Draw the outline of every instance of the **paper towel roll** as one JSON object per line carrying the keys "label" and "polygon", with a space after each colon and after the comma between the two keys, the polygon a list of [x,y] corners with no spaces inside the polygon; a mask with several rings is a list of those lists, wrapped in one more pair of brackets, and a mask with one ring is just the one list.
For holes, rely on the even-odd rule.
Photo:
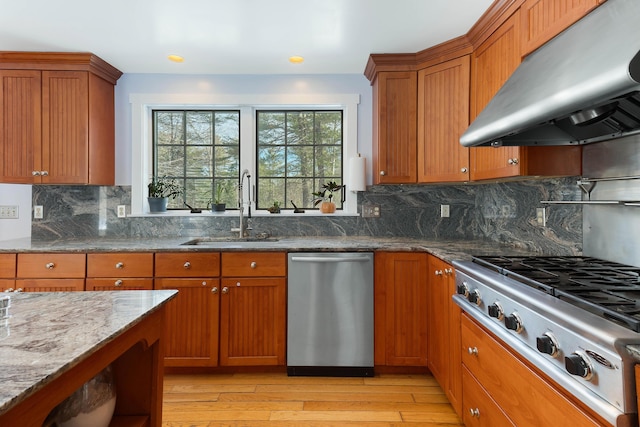
{"label": "paper towel roll", "polygon": [[349,159],[349,181],[347,186],[347,190],[355,192],[360,191],[366,191],[366,157],[354,157]]}

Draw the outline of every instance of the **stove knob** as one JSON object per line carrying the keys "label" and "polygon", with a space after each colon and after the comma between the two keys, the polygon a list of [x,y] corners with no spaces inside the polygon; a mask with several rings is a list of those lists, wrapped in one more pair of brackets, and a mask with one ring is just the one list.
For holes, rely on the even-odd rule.
{"label": "stove knob", "polygon": [[495,318],[499,320],[502,320],[504,316],[504,312],[502,307],[500,303],[496,300],[494,303],[488,306],[488,313],[490,317]]}
{"label": "stove knob", "polygon": [[593,368],[586,355],[579,352],[575,352],[565,358],[565,365],[566,369],[570,374],[582,377],[588,380],[593,376]]}
{"label": "stove knob", "polygon": [[482,302],[479,290],[477,289],[473,289],[469,294],[467,298],[469,302],[478,305],[476,306],[480,306],[481,302]]}
{"label": "stove knob", "polygon": [[543,334],[543,336],[536,338],[536,345],[539,352],[550,355],[554,357],[558,354],[559,350],[559,346],[553,334],[548,332]]}
{"label": "stove knob", "polygon": [[505,317],[504,322],[505,320],[505,325],[507,329],[512,330],[518,333],[520,333],[523,329],[523,325],[522,320],[518,314],[517,312],[514,312],[508,316]]}
{"label": "stove knob", "polygon": [[462,295],[465,297],[468,297],[469,293],[469,289],[467,283],[463,281],[457,285],[457,294]]}

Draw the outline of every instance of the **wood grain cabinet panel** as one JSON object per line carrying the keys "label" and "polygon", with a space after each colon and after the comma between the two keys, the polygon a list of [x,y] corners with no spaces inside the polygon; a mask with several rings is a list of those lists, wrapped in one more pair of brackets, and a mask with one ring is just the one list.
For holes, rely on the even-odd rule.
{"label": "wood grain cabinet panel", "polygon": [[169,252],[165,253],[155,253],[155,277],[175,277],[179,278],[194,277],[218,277],[220,274],[220,253],[178,252]]}
{"label": "wood grain cabinet panel", "polygon": [[258,278],[248,278],[222,278],[222,289],[220,315],[220,366],[285,365],[286,329],[286,279],[282,277]]}
{"label": "wood grain cabinet panel", "polygon": [[417,179],[417,74],[414,70],[405,72],[379,72],[373,83],[373,184],[415,183]]}
{"label": "wood grain cabinet panel", "polygon": [[599,5],[598,0],[526,0],[521,7],[522,29],[522,56],[525,56],[544,44],[573,24]]}
{"label": "wood grain cabinet panel", "polygon": [[287,259],[285,252],[224,252],[222,255],[222,277],[260,277],[285,276]]}
{"label": "wood grain cabinet panel", "polygon": [[182,367],[217,366],[218,362],[219,320],[219,278],[192,278],[188,279],[170,278],[155,278],[154,289],[175,289],[179,291],[177,296],[167,303],[165,337],[165,366],[172,367]]}
{"label": "wood grain cabinet panel", "polygon": [[115,132],[114,85],[122,73],[94,55],[84,53],[0,52],[0,77],[2,81],[0,92],[0,153],[2,157],[0,168],[0,182],[47,184],[80,184],[113,185],[115,174]]}
{"label": "wood grain cabinet panel", "polygon": [[469,149],[460,145],[459,138],[469,125],[470,56],[467,55],[418,71],[418,134],[417,138],[418,182],[456,182],[469,180]]}
{"label": "wood grain cabinet panel", "polygon": [[[462,315],[461,327],[462,335],[462,362],[469,372],[514,424],[520,427],[547,426],[555,425],[598,426],[602,425],[560,392],[552,387],[537,373],[520,361],[497,340],[491,336],[466,315]],[[466,380],[463,385],[464,394],[466,398],[470,383]],[[465,399],[465,407],[469,404]],[[466,351],[471,348],[475,351]]]}
{"label": "wood grain cabinet panel", "polygon": [[52,253],[43,254],[39,253],[19,253],[17,259],[17,278],[40,278],[44,279],[55,278],[78,278],[84,280],[86,272],[86,254]]}
{"label": "wood grain cabinet panel", "polygon": [[75,279],[16,279],[15,284],[15,291],[20,292],[60,292],[85,291],[85,279]]}
{"label": "wood grain cabinet panel", "polygon": [[465,408],[462,412],[462,416],[465,426],[470,427],[516,427],[498,405],[493,400],[476,380],[466,367],[462,367],[461,373],[464,384],[463,400]]}
{"label": "wood grain cabinet panel", "polygon": [[15,278],[16,274],[16,268],[17,254],[6,254],[0,254],[0,278]]}
{"label": "wood grain cabinet panel", "polygon": [[375,316],[374,364],[378,365],[395,366],[427,366],[428,339],[427,320],[428,286],[427,281],[427,254],[406,252],[376,252],[374,256],[375,268],[374,304]]}
{"label": "wood grain cabinet panel", "polygon": [[122,278],[147,277],[152,278],[154,273],[153,264],[153,253],[91,253],[87,255],[87,277],[109,277]]}
{"label": "wood grain cabinet panel", "polygon": [[126,290],[153,290],[153,279],[151,278],[86,278],[85,290],[90,291],[103,291]]}
{"label": "wood grain cabinet panel", "polygon": [[435,256],[428,255],[428,286],[429,290],[428,301],[428,367],[446,394],[457,413],[461,416],[462,406],[462,391],[460,341],[460,310],[451,298],[455,291],[455,276],[453,267]]}

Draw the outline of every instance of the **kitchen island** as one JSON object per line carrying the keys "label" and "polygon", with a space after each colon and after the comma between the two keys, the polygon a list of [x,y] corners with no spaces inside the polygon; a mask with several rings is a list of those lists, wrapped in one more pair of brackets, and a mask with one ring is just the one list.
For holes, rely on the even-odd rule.
{"label": "kitchen island", "polygon": [[117,292],[63,292],[11,294],[10,318],[1,320],[0,327],[0,427],[41,427],[52,409],[107,366],[112,365],[116,383],[116,407],[111,426],[144,426],[157,427],[161,425],[163,360],[161,341],[166,303],[176,295],[177,291],[121,291]]}

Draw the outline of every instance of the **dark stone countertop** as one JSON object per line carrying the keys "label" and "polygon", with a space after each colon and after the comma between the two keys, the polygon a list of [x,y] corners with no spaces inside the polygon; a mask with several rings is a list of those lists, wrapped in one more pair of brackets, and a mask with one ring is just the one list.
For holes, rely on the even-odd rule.
{"label": "dark stone countertop", "polygon": [[322,237],[316,236],[305,237],[279,237],[274,241],[216,241],[198,245],[183,245],[195,237],[153,238],[105,238],[65,239],[46,241],[34,241],[28,238],[0,241],[0,253],[59,252],[143,252],[183,251],[276,251],[299,252],[360,251],[399,251],[428,252],[446,261],[470,259],[471,255],[531,255],[530,251],[494,242],[475,240],[428,240],[404,238],[352,236]]}

